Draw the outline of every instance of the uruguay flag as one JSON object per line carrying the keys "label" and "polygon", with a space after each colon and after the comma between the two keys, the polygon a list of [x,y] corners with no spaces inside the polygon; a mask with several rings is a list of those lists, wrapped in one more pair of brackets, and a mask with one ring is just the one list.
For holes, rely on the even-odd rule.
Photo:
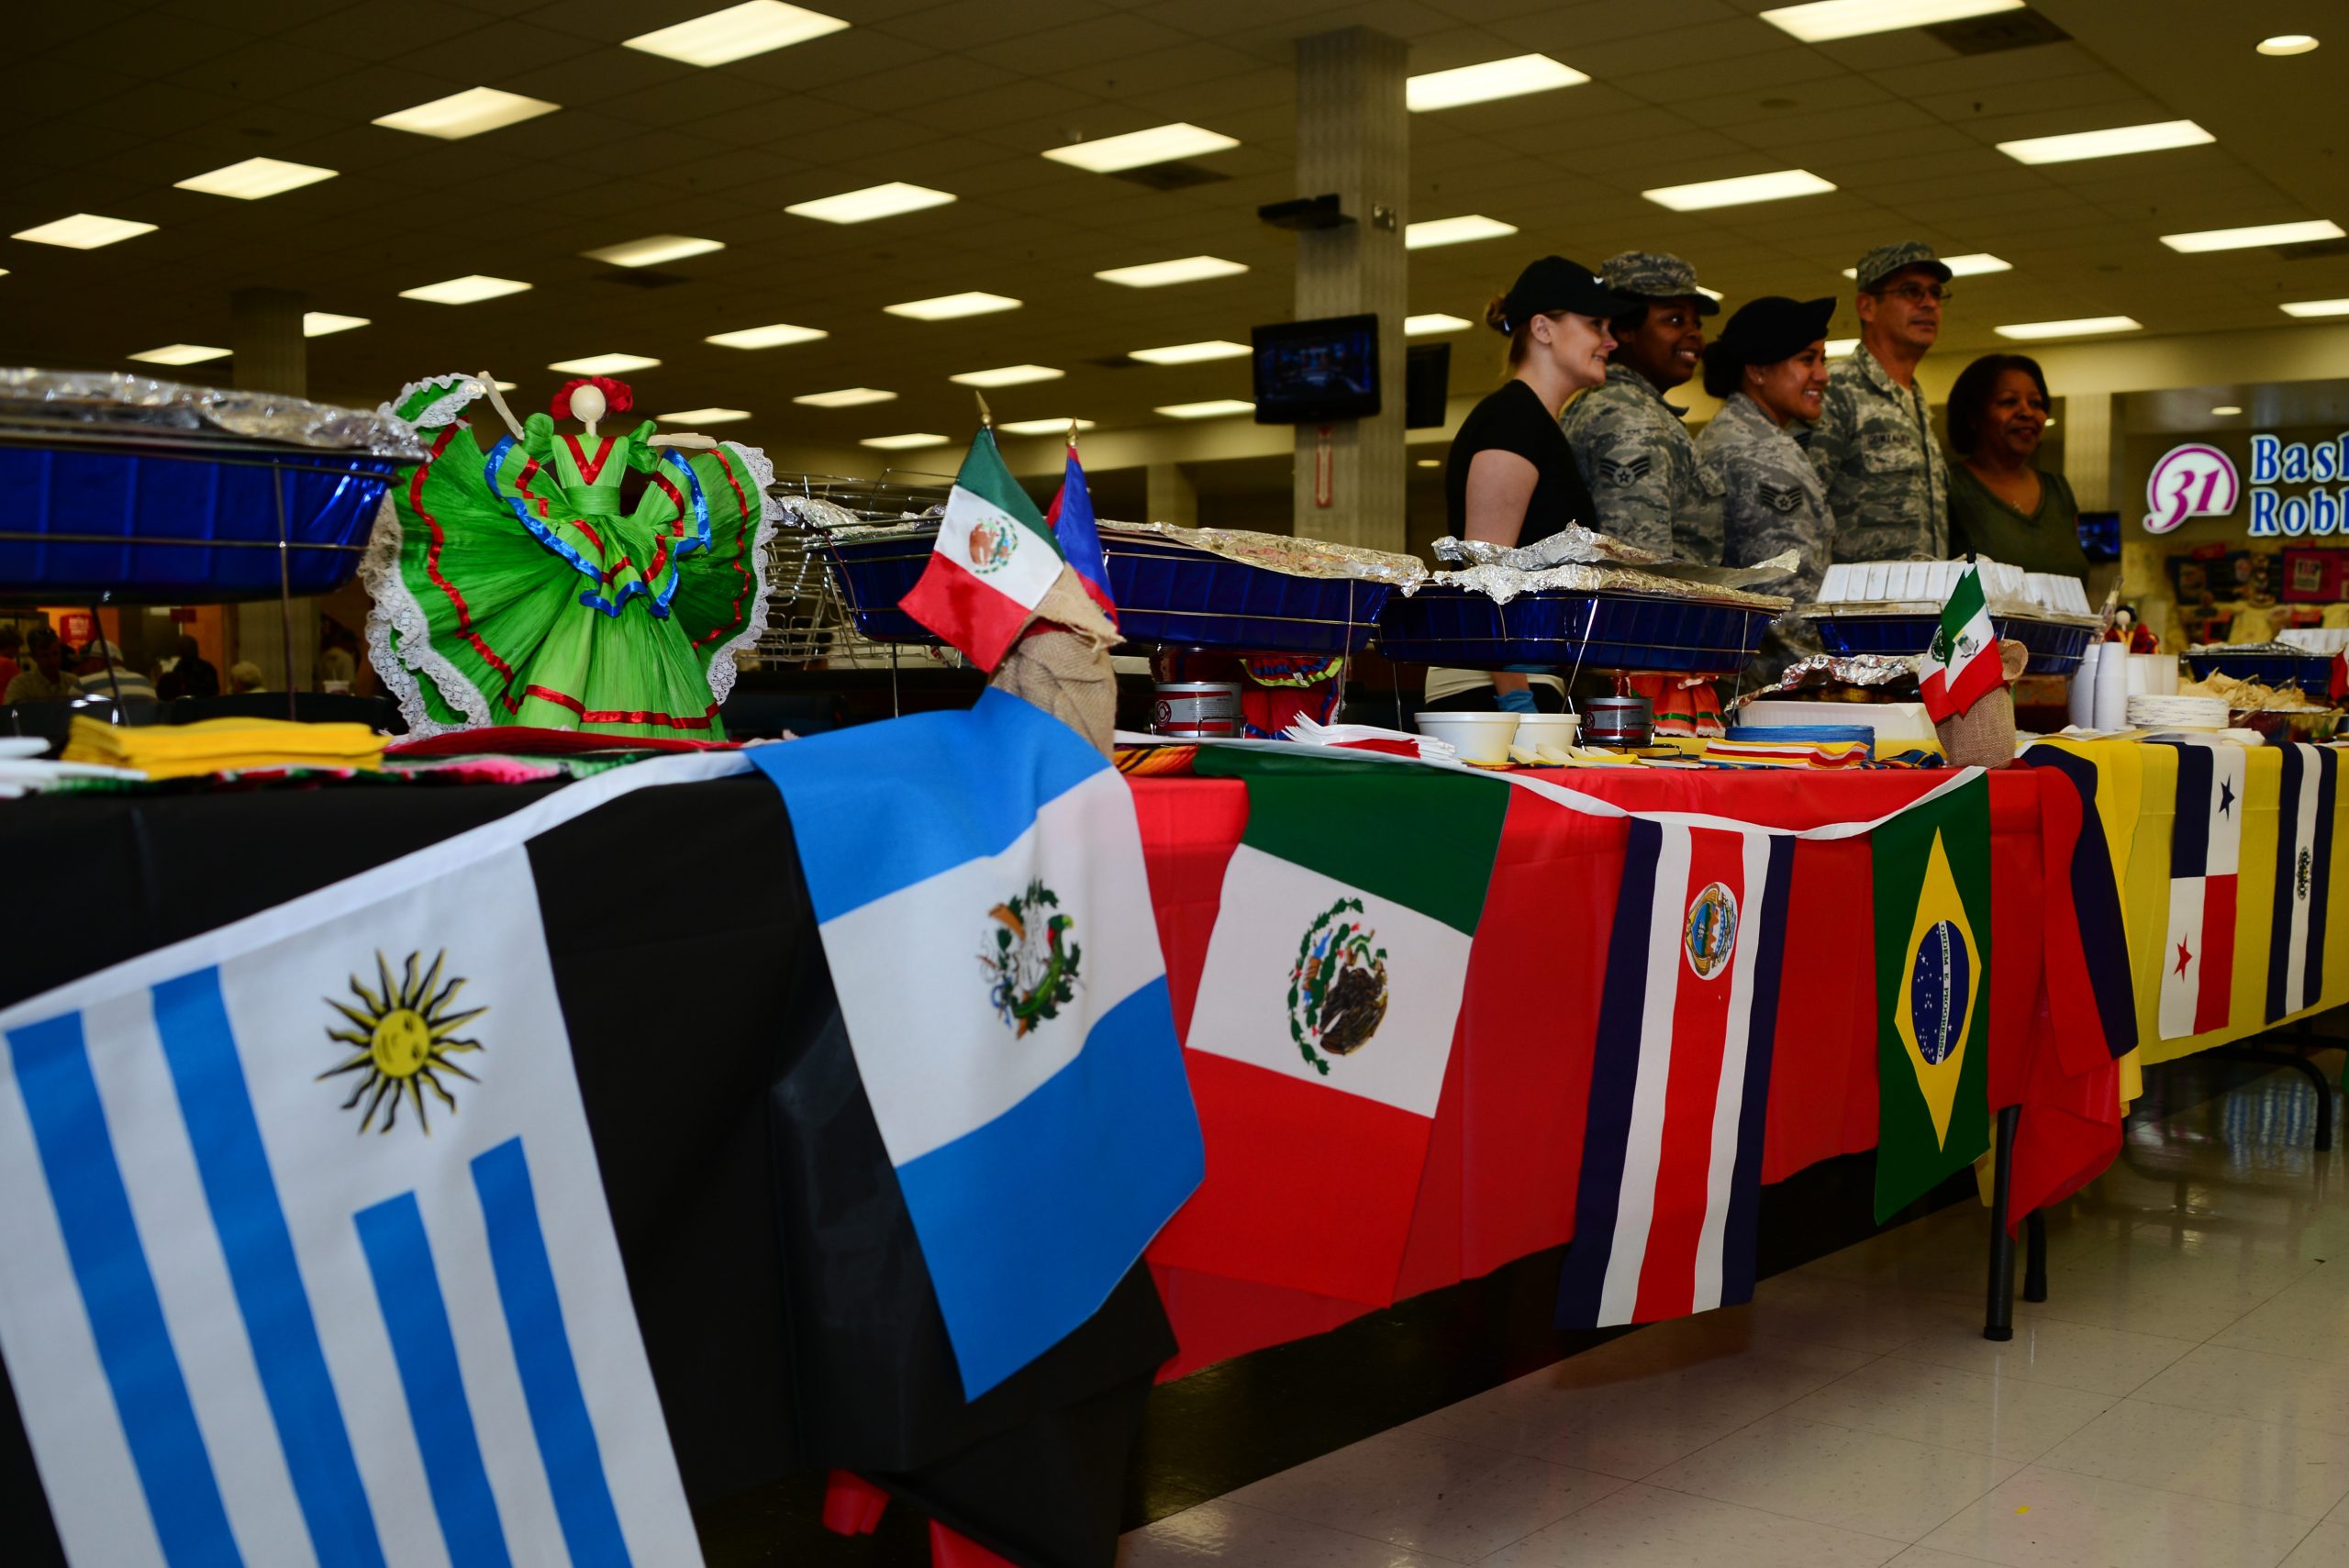
{"label": "uruguay flag", "polygon": [[484,829],[0,1013],[0,1342],[68,1558],[82,1566],[311,1562],[336,1568],[405,1563],[694,1564],[701,1561],[612,1230],[548,959],[523,833],[542,812]]}
{"label": "uruguay flag", "polygon": [[969,1397],[976,1398],[1063,1338],[1096,1311],[1203,1175],[1203,1147],[1175,1034],[1134,807],[1124,777],[1071,728],[1021,699],[991,687],[971,711],[918,715],[750,752],[783,794],[854,1057],[881,1135],[895,1167]]}
{"label": "uruguay flag", "polygon": [[1067,447],[1063,484],[1044,516],[1057,537],[1063,552],[1085,589],[1114,624],[1118,620],[1088,487],[1073,433]]}

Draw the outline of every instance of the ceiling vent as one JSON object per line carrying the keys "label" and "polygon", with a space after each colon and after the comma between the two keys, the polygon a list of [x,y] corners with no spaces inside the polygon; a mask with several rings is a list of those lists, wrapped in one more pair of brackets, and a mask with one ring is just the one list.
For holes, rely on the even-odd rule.
{"label": "ceiling vent", "polygon": [[679,285],[691,281],[684,275],[648,269],[612,270],[596,275],[605,282],[648,290],[655,290]]}
{"label": "ceiling vent", "polygon": [[1980,55],[2069,40],[2070,35],[2036,9],[2018,9],[1957,21],[1930,26],[1919,29],[1932,36],[1959,55]]}
{"label": "ceiling vent", "polygon": [[1113,172],[1110,177],[1134,183],[1154,190],[1166,191],[1179,190],[1228,180],[1230,175],[1194,163],[1169,161]]}

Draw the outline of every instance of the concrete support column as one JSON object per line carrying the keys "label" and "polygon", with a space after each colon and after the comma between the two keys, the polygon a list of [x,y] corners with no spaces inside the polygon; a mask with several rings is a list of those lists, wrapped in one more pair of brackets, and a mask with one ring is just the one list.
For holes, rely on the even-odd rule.
{"label": "concrete support column", "polygon": [[[302,292],[271,287],[247,287],[231,294],[232,385],[240,390],[302,395],[306,395],[306,342],[302,330],[307,298]],[[285,606],[273,599],[233,606],[234,658],[259,665],[269,691],[308,690],[311,681],[318,621],[315,602],[306,599]],[[222,669],[223,691],[228,690],[228,670]]]}
{"label": "concrete support column", "polygon": [[2065,395],[2059,428],[2063,439],[2065,475],[2083,511],[2129,509],[2126,498],[2119,495],[2119,471],[2126,439],[2120,398],[2110,393]]}
{"label": "concrete support column", "polygon": [[1194,477],[1183,464],[1173,462],[1152,462],[1146,467],[1146,520],[1191,527],[1198,525],[1197,490]]}
{"label": "concrete support column", "polygon": [[1408,271],[1404,239],[1409,166],[1408,115],[1405,100],[1408,47],[1397,39],[1357,26],[1297,40],[1297,195],[1307,197],[1335,192],[1351,223],[1297,235],[1295,313],[1301,319],[1370,312],[1379,316],[1381,413],[1367,419],[1332,421],[1325,450],[1319,425],[1297,428],[1294,513],[1297,535],[1397,551],[1406,549],[1404,384]]}

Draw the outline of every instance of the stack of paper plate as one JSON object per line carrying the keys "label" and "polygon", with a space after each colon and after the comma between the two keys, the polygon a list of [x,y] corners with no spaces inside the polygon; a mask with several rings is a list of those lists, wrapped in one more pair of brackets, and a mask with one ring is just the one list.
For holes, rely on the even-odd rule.
{"label": "stack of paper plate", "polygon": [[2132,728],[2164,730],[2217,731],[2227,727],[2230,712],[2225,699],[2215,697],[2138,695],[2128,697],[2126,712],[2128,722]]}

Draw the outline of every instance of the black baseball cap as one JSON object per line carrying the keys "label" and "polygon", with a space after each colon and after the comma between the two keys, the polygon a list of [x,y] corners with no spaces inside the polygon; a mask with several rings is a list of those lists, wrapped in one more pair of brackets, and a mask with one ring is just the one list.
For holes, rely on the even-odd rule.
{"label": "black baseball cap", "polygon": [[1833,296],[1800,302],[1785,296],[1764,296],[1748,302],[1732,314],[1715,340],[1719,351],[1736,363],[1749,365],[1773,364],[1787,359],[1825,336],[1837,303]]}
{"label": "black baseball cap", "polygon": [[1507,333],[1533,316],[1564,312],[1608,319],[1629,313],[1645,303],[1610,291],[1598,273],[1577,262],[1553,255],[1542,258],[1526,266],[1504,298],[1505,322],[1497,328]]}

